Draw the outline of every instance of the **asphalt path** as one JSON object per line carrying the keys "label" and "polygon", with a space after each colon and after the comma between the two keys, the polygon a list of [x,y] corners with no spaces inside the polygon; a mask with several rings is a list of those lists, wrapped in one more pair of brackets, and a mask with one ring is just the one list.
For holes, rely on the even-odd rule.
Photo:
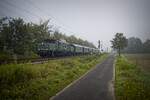
{"label": "asphalt path", "polygon": [[112,55],[111,54],[108,58],[101,63],[99,64],[85,75],[65,89],[57,94],[57,95],[50,99],[55,100],[112,100],[114,99],[113,92],[113,87],[112,83],[113,77],[113,68],[114,56]]}

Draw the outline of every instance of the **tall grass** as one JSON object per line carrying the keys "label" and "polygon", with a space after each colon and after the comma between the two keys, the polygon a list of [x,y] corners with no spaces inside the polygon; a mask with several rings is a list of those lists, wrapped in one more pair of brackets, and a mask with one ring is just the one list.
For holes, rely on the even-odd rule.
{"label": "tall grass", "polygon": [[73,81],[78,78],[86,72],[95,65],[104,59],[108,55],[104,54],[106,55],[96,56],[86,56],[74,57],[62,59],[55,60],[51,60],[46,63],[40,64],[33,64],[29,63],[23,64],[15,64],[1,65],[0,68],[0,100],[48,100],[51,96],[55,95],[55,94],[66,86]]}
{"label": "tall grass", "polygon": [[125,54],[125,58],[126,56],[128,60],[132,63],[133,63],[138,66],[143,70],[144,70],[144,71],[149,73],[150,71],[150,54]]}
{"label": "tall grass", "polygon": [[116,73],[115,82],[115,86],[116,100],[150,100],[150,74],[148,73],[143,72],[141,69],[134,64],[129,62],[125,57],[117,57],[116,64],[115,75]]}

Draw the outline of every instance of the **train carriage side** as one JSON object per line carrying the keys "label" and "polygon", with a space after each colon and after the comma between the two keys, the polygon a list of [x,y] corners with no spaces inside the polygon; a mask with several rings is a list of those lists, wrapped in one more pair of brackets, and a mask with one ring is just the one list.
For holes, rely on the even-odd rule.
{"label": "train carriage side", "polygon": [[89,52],[89,47],[84,46],[83,49],[83,54],[88,54]]}
{"label": "train carriage side", "polygon": [[58,56],[63,56],[67,54],[67,44],[63,42],[59,41],[58,42],[58,49],[55,51],[55,55]]}
{"label": "train carriage side", "polygon": [[60,56],[66,56],[73,55],[75,50],[75,49],[74,45],[71,44],[66,42],[60,41],[58,41],[58,48],[56,52],[57,54],[55,55]]}
{"label": "train carriage side", "polygon": [[81,46],[72,44],[65,42],[57,40],[44,40],[44,41],[38,44],[37,47],[37,54],[41,56],[41,57],[45,57],[60,56],[67,56],[72,55],[79,54],[83,51],[82,50]]}
{"label": "train carriage side", "polygon": [[68,44],[68,55],[75,55],[75,46],[72,44]]}
{"label": "train carriage side", "polygon": [[56,41],[52,40],[47,40],[43,41],[43,42],[38,44],[37,47],[37,52],[40,56],[45,57],[54,56],[54,54],[58,47],[58,43]]}
{"label": "train carriage side", "polygon": [[72,55],[87,54],[95,54],[99,53],[99,50],[95,48],[91,48],[86,46],[83,46],[75,44],[71,44],[63,41],[57,40],[45,40],[41,43],[39,43],[37,48],[38,48],[37,50],[39,55],[43,57],[47,57],[60,56],[68,56]]}
{"label": "train carriage side", "polygon": [[75,49],[74,53],[76,54],[74,55],[79,55],[84,53],[84,51],[82,50],[84,50],[83,46],[75,44],[71,44],[74,45]]}
{"label": "train carriage side", "polygon": [[88,50],[88,54],[92,54],[92,48],[89,47]]}

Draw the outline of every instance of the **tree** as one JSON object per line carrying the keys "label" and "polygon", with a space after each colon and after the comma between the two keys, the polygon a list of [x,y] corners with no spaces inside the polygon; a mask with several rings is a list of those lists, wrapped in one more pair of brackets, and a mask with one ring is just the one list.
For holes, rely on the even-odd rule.
{"label": "tree", "polygon": [[98,41],[98,49],[100,49],[101,45],[101,43],[99,39]]}
{"label": "tree", "polygon": [[4,59],[3,55],[8,55],[8,59],[13,59],[11,58],[17,59],[24,58],[28,58],[35,54],[37,50],[37,45],[43,41],[47,39],[54,39],[58,40],[63,39],[70,43],[74,43],[79,44],[84,46],[95,47],[93,44],[85,40],[83,40],[74,36],[75,35],[67,36],[57,30],[54,30],[52,25],[49,24],[49,20],[43,22],[42,20],[39,24],[30,22],[26,22],[21,18],[3,17],[5,18],[0,18],[0,58]]}
{"label": "tree", "polygon": [[6,19],[1,19],[0,26],[1,26],[0,35],[1,33],[0,37],[0,41],[1,53],[5,54],[6,52],[6,54],[12,56],[9,58],[13,59],[12,58],[16,61],[18,57],[18,56],[23,55],[24,55],[29,51],[32,38],[31,40],[30,32],[29,34],[27,30],[27,26],[26,23],[22,20],[24,19],[18,18],[4,18]]}
{"label": "tree", "polygon": [[133,37],[132,37],[128,39],[128,43],[127,47],[123,50],[123,52],[130,53],[142,53],[143,51],[143,44],[141,40],[141,39]]}
{"label": "tree", "polygon": [[123,33],[116,33],[115,38],[113,38],[112,42],[111,40],[112,46],[112,48],[116,49],[120,57],[121,50],[125,48],[127,45],[127,40],[125,36],[123,36]]}
{"label": "tree", "polygon": [[39,43],[44,40],[47,39],[51,38],[50,37],[50,33],[52,32],[51,28],[53,27],[48,25],[49,21],[48,19],[47,21],[43,22],[41,20],[40,24],[36,24],[30,23],[28,25],[28,32],[31,33],[32,33],[33,37],[35,43]]}
{"label": "tree", "polygon": [[149,39],[145,41],[143,45],[143,52],[146,53],[150,53],[150,39]]}
{"label": "tree", "polygon": [[48,24],[49,21],[42,22],[39,24],[28,23],[24,22],[24,20],[20,18],[9,18],[8,17],[0,19],[0,53],[3,54],[5,53],[11,56],[9,57],[11,58],[13,57],[15,59],[23,57],[28,57],[32,56],[31,54],[33,53],[36,48],[36,44],[37,44],[42,41],[49,38],[50,36],[50,28]]}
{"label": "tree", "polygon": [[28,32],[27,34],[27,29],[26,25],[23,20],[24,19],[18,18],[19,19],[13,18],[10,18],[3,20],[2,24],[3,22],[1,33],[1,42],[2,50],[8,52],[12,54],[23,54],[25,50],[26,51],[28,49],[29,49],[27,45],[30,44],[31,40],[30,38],[30,34]]}
{"label": "tree", "polygon": [[55,30],[53,34],[53,37],[52,38],[56,40],[58,40],[62,39],[63,36],[62,35],[58,30]]}

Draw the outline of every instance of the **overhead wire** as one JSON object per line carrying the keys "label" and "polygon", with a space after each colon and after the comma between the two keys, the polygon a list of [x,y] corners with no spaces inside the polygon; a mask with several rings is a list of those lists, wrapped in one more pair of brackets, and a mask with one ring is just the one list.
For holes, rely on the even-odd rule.
{"label": "overhead wire", "polygon": [[[68,26],[61,21],[56,18],[51,14],[48,12],[49,13],[44,12],[46,11],[42,9],[33,2],[30,0],[22,0],[28,3],[28,4],[32,6],[29,7],[34,7],[35,8],[42,13],[47,16],[51,18],[50,19],[54,21],[55,22],[55,26],[59,29],[57,30],[61,29],[66,32],[72,35],[76,34],[76,33],[71,31],[69,26],[69,29]],[[20,11],[25,13],[31,16],[35,16],[33,17],[36,18],[42,19],[43,15],[42,18],[39,14],[35,14],[35,11],[34,13],[28,10],[23,8],[24,7],[17,6],[14,0],[12,0],[12,2],[5,0],[4,1],[4,3],[7,4],[7,5],[17,9],[17,10],[21,10]],[[32,20],[29,16],[28,18],[31,20]],[[15,3],[12,3],[13,2]]]}
{"label": "overhead wire", "polygon": [[42,18],[38,15],[34,14],[34,13],[27,10],[21,7],[17,6],[13,3],[9,1],[5,0],[3,2],[8,5],[17,9],[18,10],[22,11],[20,12],[25,12],[27,14],[31,16],[34,16],[36,19],[37,17],[41,19]]}
{"label": "overhead wire", "polygon": [[[31,3],[33,7],[34,5],[34,9],[35,8],[42,12],[44,15],[49,16],[50,16],[50,19],[56,22],[55,24],[57,26],[57,28],[59,28],[63,29],[63,30],[73,34],[77,34],[75,33],[70,30],[69,31],[70,27],[67,27],[69,26],[65,24],[61,21],[48,12],[49,13],[44,12],[46,11],[44,10],[39,7],[33,2],[30,0],[22,0],[24,1],[31,5]],[[59,24],[58,26],[56,23],[60,23]]]}

